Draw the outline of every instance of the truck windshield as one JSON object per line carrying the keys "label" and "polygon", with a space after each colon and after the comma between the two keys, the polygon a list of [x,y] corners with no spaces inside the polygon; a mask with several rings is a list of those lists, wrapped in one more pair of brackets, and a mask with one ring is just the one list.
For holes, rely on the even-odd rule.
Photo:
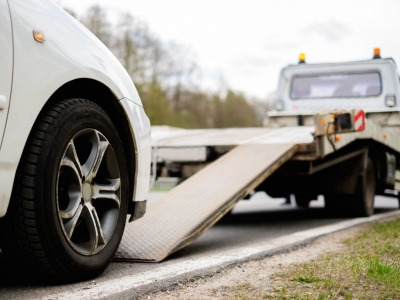
{"label": "truck windshield", "polygon": [[290,92],[291,99],[296,99],[337,98],[344,97],[348,98],[355,97],[363,97],[378,96],[381,92],[382,88],[381,83],[381,78],[379,72],[368,72],[370,73],[334,74],[329,74],[305,76],[300,76],[296,77],[292,80],[291,93]]}

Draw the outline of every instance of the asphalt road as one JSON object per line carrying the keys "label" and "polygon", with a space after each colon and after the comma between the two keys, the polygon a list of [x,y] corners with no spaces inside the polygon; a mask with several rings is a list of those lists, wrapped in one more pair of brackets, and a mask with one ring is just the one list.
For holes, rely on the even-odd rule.
{"label": "asphalt road", "polygon": [[[262,193],[257,193],[248,201],[241,201],[234,209],[231,215],[224,218],[195,242],[174,254],[162,263],[112,263],[108,269],[98,278],[93,281],[57,286],[49,286],[34,284],[33,282],[21,279],[22,270],[17,270],[11,266],[0,256],[0,299],[27,299],[47,297],[57,293],[89,288],[98,283],[132,274],[137,274],[180,262],[185,260],[208,256],[213,254],[231,250],[239,246],[256,243],[261,240],[274,239],[285,235],[304,230],[337,223],[345,219],[331,218],[323,213],[323,197],[311,203],[311,208],[306,210],[296,208],[294,204],[288,205],[282,205],[284,199],[271,199]],[[376,197],[375,205],[377,214],[398,209],[398,203],[394,198]],[[150,198],[149,205],[162,195],[161,193],[152,193]]]}

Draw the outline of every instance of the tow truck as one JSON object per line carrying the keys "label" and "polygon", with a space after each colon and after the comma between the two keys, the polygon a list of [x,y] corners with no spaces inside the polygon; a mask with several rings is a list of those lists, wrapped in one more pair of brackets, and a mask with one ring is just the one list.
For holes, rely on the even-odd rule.
{"label": "tow truck", "polygon": [[326,210],[333,213],[351,216],[370,216],[374,210],[374,195],[392,196],[397,202],[400,189],[400,131],[399,80],[396,63],[390,58],[381,58],[379,49],[375,49],[373,60],[339,63],[306,64],[304,54],[300,55],[299,64],[284,67],[280,74],[274,110],[268,111],[262,128],[199,129],[193,130],[164,127],[152,128],[153,173],[173,174],[180,177],[182,182],[149,207],[145,216],[127,227],[115,260],[159,261],[192,242],[232,209],[236,203],[254,190],[265,191],[270,197],[284,197],[293,193],[298,206],[306,208],[319,194],[324,196]]}

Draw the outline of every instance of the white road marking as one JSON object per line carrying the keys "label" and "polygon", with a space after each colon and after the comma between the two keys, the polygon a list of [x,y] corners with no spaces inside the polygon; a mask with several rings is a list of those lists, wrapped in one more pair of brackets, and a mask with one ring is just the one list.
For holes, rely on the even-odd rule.
{"label": "white road marking", "polygon": [[241,247],[219,254],[210,255],[206,257],[190,259],[158,268],[157,270],[148,271],[135,275],[127,275],[120,278],[97,283],[89,289],[85,289],[78,291],[71,291],[54,294],[41,298],[46,300],[55,299],[102,299],[128,290],[175,277],[181,275],[207,268],[216,267],[222,264],[244,260],[253,256],[260,255],[266,252],[304,242],[331,233],[355,226],[371,222],[382,219],[400,216],[400,211],[396,211],[363,218],[359,218],[341,222],[336,224],[324,226],[291,234],[275,239],[255,243]]}

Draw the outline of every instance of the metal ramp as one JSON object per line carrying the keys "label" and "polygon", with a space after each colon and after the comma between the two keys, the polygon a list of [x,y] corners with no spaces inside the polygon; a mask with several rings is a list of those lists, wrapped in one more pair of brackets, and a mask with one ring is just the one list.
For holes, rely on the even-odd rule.
{"label": "metal ramp", "polygon": [[149,207],[144,217],[126,226],[124,235],[119,248],[114,259],[118,261],[140,261],[157,262],[161,261],[171,254],[193,242],[228,212],[232,209],[234,205],[294,155],[297,148],[296,144],[245,144],[236,147],[232,150],[176,187]]}

